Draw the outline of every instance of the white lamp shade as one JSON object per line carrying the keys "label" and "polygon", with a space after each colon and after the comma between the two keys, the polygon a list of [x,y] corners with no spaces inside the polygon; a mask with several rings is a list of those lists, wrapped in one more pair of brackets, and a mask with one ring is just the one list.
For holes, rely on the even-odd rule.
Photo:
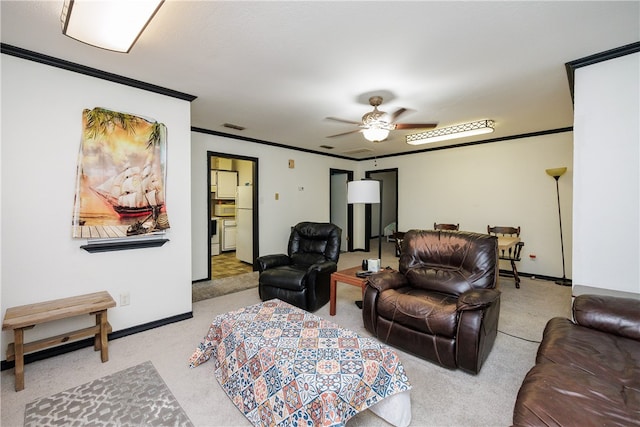
{"label": "white lamp shade", "polygon": [[366,203],[380,203],[380,182],[376,180],[361,180],[357,181],[352,181],[348,182],[347,195],[347,204]]}
{"label": "white lamp shade", "polygon": [[380,142],[386,139],[389,134],[389,130],[387,129],[376,127],[371,127],[363,130],[362,132],[365,138],[366,139],[372,142]]}

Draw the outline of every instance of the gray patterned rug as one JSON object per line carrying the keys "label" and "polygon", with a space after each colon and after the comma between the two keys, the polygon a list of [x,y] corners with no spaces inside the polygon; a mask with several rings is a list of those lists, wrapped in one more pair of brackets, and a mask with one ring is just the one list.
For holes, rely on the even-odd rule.
{"label": "gray patterned rug", "polygon": [[150,361],[141,364],[48,397],[38,399],[26,405],[24,426],[52,426],[56,425],[77,426],[194,426]]}

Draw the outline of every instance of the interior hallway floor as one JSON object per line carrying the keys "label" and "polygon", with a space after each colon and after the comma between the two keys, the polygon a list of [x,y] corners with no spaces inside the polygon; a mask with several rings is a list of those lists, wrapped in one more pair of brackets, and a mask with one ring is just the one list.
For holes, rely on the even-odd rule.
{"label": "interior hallway floor", "polygon": [[211,257],[211,280],[214,280],[234,276],[245,273],[252,272],[253,270],[253,265],[237,260],[235,251],[231,251],[229,252],[223,252],[218,255]]}

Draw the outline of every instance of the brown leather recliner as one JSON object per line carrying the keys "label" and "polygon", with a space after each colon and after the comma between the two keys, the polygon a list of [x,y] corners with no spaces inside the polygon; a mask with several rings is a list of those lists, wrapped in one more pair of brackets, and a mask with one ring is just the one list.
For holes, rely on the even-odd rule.
{"label": "brown leather recliner", "polygon": [[457,231],[411,230],[405,234],[399,264],[399,271],[387,271],[370,276],[366,284],[363,302],[364,327],[380,340],[451,369],[458,368],[474,374],[479,372],[493,345],[497,333],[500,304],[500,293],[496,288],[499,274],[497,238],[485,234]]}

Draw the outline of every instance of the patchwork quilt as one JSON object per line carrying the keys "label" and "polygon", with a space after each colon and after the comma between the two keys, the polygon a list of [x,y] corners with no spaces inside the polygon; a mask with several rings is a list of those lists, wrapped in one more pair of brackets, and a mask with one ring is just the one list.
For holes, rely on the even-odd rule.
{"label": "patchwork quilt", "polygon": [[404,392],[408,403],[408,391],[411,387],[397,353],[374,338],[362,337],[354,332],[279,300],[275,299],[217,316],[213,321],[207,334],[189,360],[189,366],[193,368],[213,357],[215,364],[215,376],[227,395],[254,426],[340,426],[345,424],[351,417],[389,397]]}

